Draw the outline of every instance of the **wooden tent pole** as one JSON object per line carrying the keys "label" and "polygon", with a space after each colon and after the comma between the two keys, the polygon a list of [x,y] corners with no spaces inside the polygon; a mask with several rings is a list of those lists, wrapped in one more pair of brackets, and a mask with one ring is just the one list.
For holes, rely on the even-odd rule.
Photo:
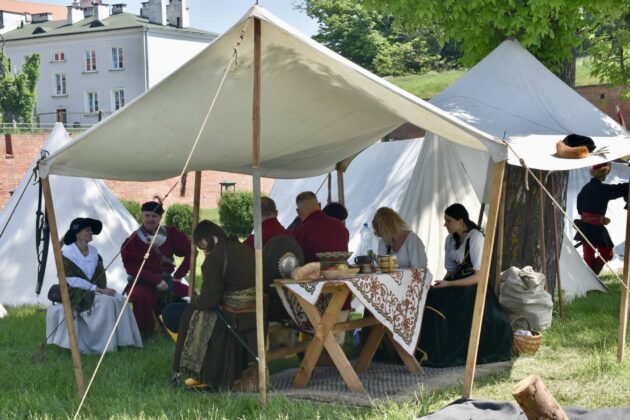
{"label": "wooden tent pole", "polygon": [[345,202],[344,179],[344,170],[341,164],[341,162],[339,162],[336,166],[337,177],[338,191],[338,202],[343,205],[345,206]]}
{"label": "wooden tent pole", "polygon": [[[552,202],[552,214],[553,228],[554,248],[555,256],[556,278],[556,288],[558,293],[559,313],[561,319],[564,319],[563,298],[561,283],[560,262],[559,263],[560,257],[560,247],[557,230],[557,210]],[[551,194],[555,199],[555,187],[553,177],[550,177],[550,190]]]}
{"label": "wooden tent pole", "polygon": [[[545,290],[549,290],[549,282],[547,265],[546,246],[546,234],[544,214],[544,195],[542,186],[539,186],[539,195],[540,203],[539,207],[540,211],[539,218],[540,216],[540,229],[541,247],[542,267],[542,271],[545,276]],[[543,184],[543,175],[541,170],[539,170],[539,175],[540,183]]]}
{"label": "wooden tent pole", "polygon": [[495,270],[495,293],[498,297],[500,293],[500,278],[502,271],[503,252],[504,246],[504,241],[505,205],[506,191],[505,193],[506,185],[505,181],[504,179],[499,206],[499,211],[497,233],[497,258]]}
{"label": "wooden tent pole", "polygon": [[[627,211],[625,248],[624,253],[624,263],[623,280],[625,287],[621,286],[621,297],[620,308],[617,355],[618,362],[622,362],[624,358],[626,335],[628,320],[630,293],[627,288],[630,287],[630,271],[629,267],[630,257],[630,211]],[[629,188],[628,196],[630,200],[630,186]]]}
{"label": "wooden tent pole", "polygon": [[264,406],[267,402],[266,363],[264,325],[264,307],[262,241],[260,170],[260,129],[261,125],[260,116],[261,88],[261,22],[258,18],[254,18],[254,70],[253,113],[252,117],[253,129],[253,165],[252,172],[253,176],[254,214],[254,233],[256,280],[256,317],[259,383],[259,399]]}
{"label": "wooden tent pole", "polygon": [[482,201],[478,217],[478,221],[477,224],[478,226],[482,226],[483,219],[483,215],[485,211],[485,209],[486,203],[483,203]]}
{"label": "wooden tent pole", "polygon": [[55,212],[53,204],[49,178],[45,177],[40,179],[42,184],[50,232],[50,238],[53,250],[64,311],[64,315],[69,337],[71,354],[79,396],[82,398],[85,392],[85,387],[80,355],[74,326],[73,317],[63,263]]}
{"label": "wooden tent pole", "polygon": [[479,282],[477,286],[475,303],[471,328],[463,390],[462,393],[462,398],[470,398],[474,377],[484,309],[490,269],[494,241],[497,225],[498,211],[501,195],[506,162],[502,161],[494,164],[494,169],[489,210],[483,249]]}
{"label": "wooden tent pole", "polygon": [[[193,233],[199,222],[200,204],[201,176],[201,171],[195,171],[193,204],[193,210],[192,229]],[[193,239],[191,242],[191,270],[189,278],[189,296],[192,298],[195,289],[196,275],[196,263],[198,255],[197,247]]]}

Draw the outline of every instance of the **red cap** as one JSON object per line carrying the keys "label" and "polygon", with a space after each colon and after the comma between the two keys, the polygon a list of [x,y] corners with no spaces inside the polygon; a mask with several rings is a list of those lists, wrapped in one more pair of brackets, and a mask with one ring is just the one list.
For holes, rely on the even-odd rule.
{"label": "red cap", "polygon": [[609,162],[605,162],[607,163],[603,163],[595,165],[592,166],[593,169],[601,169],[606,168],[609,164]]}

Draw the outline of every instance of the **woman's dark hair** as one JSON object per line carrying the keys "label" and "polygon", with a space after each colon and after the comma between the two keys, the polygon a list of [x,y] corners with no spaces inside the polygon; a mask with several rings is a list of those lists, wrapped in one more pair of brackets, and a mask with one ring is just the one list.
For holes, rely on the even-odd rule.
{"label": "woman's dark hair", "polygon": [[197,227],[193,230],[193,239],[194,243],[198,246],[202,240],[206,241],[208,245],[206,252],[210,252],[214,248],[215,244],[213,237],[217,237],[219,242],[223,240],[227,239],[227,235],[221,227],[214,223],[208,220],[203,220],[198,223]]}
{"label": "woman's dark hair", "polygon": [[[445,209],[444,213],[450,217],[456,220],[463,220],[466,226],[468,231],[475,229],[483,232],[477,224],[470,220],[468,211],[461,203],[456,203],[449,206]],[[455,241],[456,248],[459,248],[461,240],[458,233],[452,233],[453,237]]]}

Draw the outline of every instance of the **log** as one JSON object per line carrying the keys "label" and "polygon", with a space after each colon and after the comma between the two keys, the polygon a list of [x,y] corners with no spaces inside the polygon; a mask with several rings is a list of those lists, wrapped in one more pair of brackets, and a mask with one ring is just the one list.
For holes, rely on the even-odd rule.
{"label": "log", "polygon": [[523,410],[529,420],[547,419],[562,420],[568,420],[569,418],[546,387],[538,375],[530,375],[515,386],[512,391],[513,396]]}

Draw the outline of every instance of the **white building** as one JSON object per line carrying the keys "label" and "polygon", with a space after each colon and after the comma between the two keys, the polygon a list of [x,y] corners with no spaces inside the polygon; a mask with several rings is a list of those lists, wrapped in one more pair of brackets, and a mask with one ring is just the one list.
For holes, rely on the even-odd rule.
{"label": "white building", "polygon": [[67,19],[52,21],[49,13],[31,14],[30,22],[4,34],[6,42],[5,53],[11,61],[11,68],[19,70],[27,57],[36,52],[41,55],[40,78],[37,87],[36,119],[43,125],[60,121],[70,125],[93,124],[115,111],[160,81],[199,52],[215,39],[217,34],[190,28],[186,0],[151,0],[144,2],[140,16],[125,12],[125,4],[108,5],[82,0],[67,7]]}

